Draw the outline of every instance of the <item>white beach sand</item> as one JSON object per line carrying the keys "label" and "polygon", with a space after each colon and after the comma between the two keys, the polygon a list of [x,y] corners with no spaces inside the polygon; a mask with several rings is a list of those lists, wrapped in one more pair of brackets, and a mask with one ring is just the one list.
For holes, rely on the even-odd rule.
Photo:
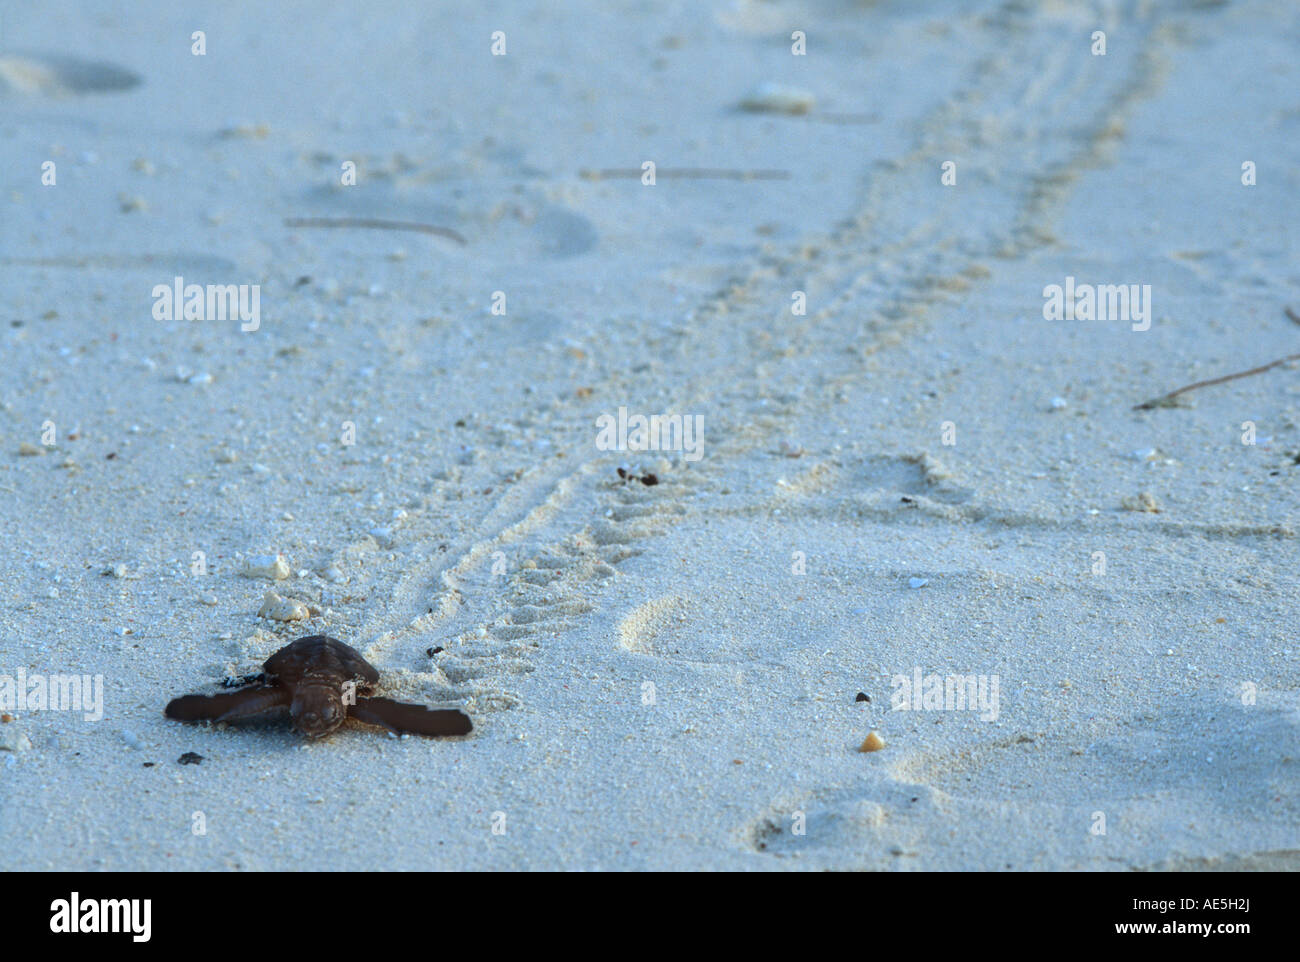
{"label": "white beach sand", "polygon": [[[326,12],[322,6],[48,2],[5,9],[0,39],[0,673],[102,675],[104,715],[13,709],[0,728],[0,869],[1300,869],[1300,364],[1188,393],[1183,406],[1133,411],[1138,401],[1300,351],[1300,271],[1292,239],[1300,219],[1300,7],[1283,1],[492,3],[450,16],[383,1]],[[323,632],[359,648],[403,699],[465,706],[477,730],[464,740],[398,739],[361,727],[310,744],[278,721],[212,728],[165,720],[167,699],[248,672],[289,639]],[[703,456],[600,449],[595,422],[618,411],[703,417]],[[153,289],[179,275],[188,283],[260,285],[260,322],[155,319]],[[1151,320],[1044,320],[1044,287],[1078,283],[1151,285]],[[894,678],[916,673],[997,678],[999,711],[893,710]],[[814,98],[803,115],[737,109],[762,84],[784,85]],[[291,218],[364,218],[438,225],[464,238],[384,229],[285,226]],[[295,624],[256,617],[269,588],[321,612]],[[241,576],[242,558],[281,553],[293,570],[283,582]],[[620,465],[661,483],[619,482]],[[885,748],[856,750],[872,730]]]}

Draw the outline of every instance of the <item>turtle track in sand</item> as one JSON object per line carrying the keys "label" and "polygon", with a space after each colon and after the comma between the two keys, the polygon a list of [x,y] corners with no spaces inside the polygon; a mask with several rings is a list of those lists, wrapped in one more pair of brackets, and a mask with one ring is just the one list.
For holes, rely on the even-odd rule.
{"label": "turtle track in sand", "polygon": [[[509,680],[547,663],[549,650],[598,605],[599,585],[667,526],[690,520],[695,492],[720,485],[732,460],[758,448],[771,449],[796,417],[832,407],[838,391],[861,376],[863,360],[922,329],[930,312],[960,303],[963,293],[989,274],[988,264],[1053,242],[1053,225],[1081,172],[1104,163],[1133,107],[1158,86],[1176,29],[1134,1],[1119,11],[1096,5],[1102,21],[1122,15],[1134,41],[1104,58],[1064,57],[1060,44],[1074,41],[1052,20],[1009,2],[984,19],[995,53],[972,62],[961,87],[920,121],[915,144],[907,155],[864,172],[862,196],[836,228],[741,265],[722,289],[697,306],[690,325],[665,334],[658,328],[646,330],[646,349],[662,361],[646,410],[706,414],[705,458],[662,474],[656,487],[617,483],[614,468],[629,456],[577,443],[574,452],[538,465],[503,491],[460,537],[439,553],[438,507],[452,484],[436,481],[424,506],[407,514],[397,537],[416,548],[402,562],[371,573],[385,596],[357,625],[356,643],[385,670],[407,670],[418,687],[433,687],[438,697],[464,697],[477,712],[519,704]],[[960,154],[969,177],[999,171],[982,189],[1001,216],[991,225],[955,221],[931,184],[939,159]],[[531,426],[557,437],[596,433],[564,409],[542,411]],[[638,402],[620,365],[609,365],[590,381],[600,396]],[[804,288],[814,309],[802,317],[789,315],[789,291]],[[953,489],[947,501],[966,502],[973,493]],[[445,649],[433,663],[423,653],[435,645]],[[817,373],[816,390],[804,390],[810,370]]]}

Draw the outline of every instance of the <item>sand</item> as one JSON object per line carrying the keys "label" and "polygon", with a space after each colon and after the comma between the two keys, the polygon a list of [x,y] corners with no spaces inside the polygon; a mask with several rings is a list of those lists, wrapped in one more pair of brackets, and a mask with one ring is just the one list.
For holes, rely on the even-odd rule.
{"label": "sand", "polygon": [[[1189,392],[1178,407],[1132,410],[1148,397],[1297,352],[1300,276],[1291,239],[1300,217],[1300,9],[1278,2],[913,3],[500,4],[448,17],[378,0],[361,16],[296,2],[249,10],[56,2],[7,12],[0,28],[0,345],[0,672],[101,678],[102,712],[14,709],[0,727],[0,869],[1174,870],[1300,868],[1300,671],[1295,630],[1300,524],[1300,365]],[[248,672],[289,639],[323,632],[359,648],[401,698],[465,707],[477,727],[465,740],[396,739],[363,727],[310,743],[275,721],[209,729],[165,720],[166,700]],[[700,449],[629,451],[598,444],[598,418],[620,412],[701,418]],[[1045,287],[1149,284],[1149,319],[1045,319]],[[258,286],[257,320],[158,318],[155,288],[183,284]],[[268,590],[286,598],[298,622],[259,618]],[[947,676],[970,680],[975,706],[944,701]]]}

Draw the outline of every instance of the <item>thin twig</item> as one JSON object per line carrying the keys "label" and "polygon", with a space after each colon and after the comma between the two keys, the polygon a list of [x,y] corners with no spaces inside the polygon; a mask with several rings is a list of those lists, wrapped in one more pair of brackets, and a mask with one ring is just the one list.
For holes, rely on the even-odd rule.
{"label": "thin twig", "polygon": [[[700,168],[658,168],[655,173],[657,178],[698,179],[763,180],[783,180],[791,178],[788,170],[757,169],[753,170]],[[616,168],[612,169],[591,170],[587,169],[579,170],[579,176],[589,180],[614,179],[618,178],[639,179],[643,176],[643,170],[637,169]]]}
{"label": "thin twig", "polygon": [[420,223],[361,218],[285,218],[285,227],[298,228],[357,228],[417,232],[446,237],[462,245],[466,245],[467,241],[461,234],[449,228]]}
{"label": "thin twig", "polygon": [[803,116],[810,121],[840,124],[871,124],[878,123],[880,119],[879,114],[869,113],[841,113],[819,111],[807,113]]}
{"label": "thin twig", "polygon": [[[1179,395],[1204,387],[1215,385],[1265,372],[1287,362],[1300,359],[1300,354],[1292,354],[1255,368],[1187,385],[1169,393],[1134,406],[1133,410],[1147,410],[1159,407],[1171,407]],[[1296,323],[1300,323],[1300,316],[1288,306],[1283,309],[1287,317]]]}
{"label": "thin twig", "polygon": [[1300,353],[1286,356],[1264,365],[1220,377],[1192,383],[1169,393],[1134,406],[1134,410],[1145,410],[1161,407],[1171,407],[1178,396],[1190,391],[1262,373],[1287,362],[1300,359]]}

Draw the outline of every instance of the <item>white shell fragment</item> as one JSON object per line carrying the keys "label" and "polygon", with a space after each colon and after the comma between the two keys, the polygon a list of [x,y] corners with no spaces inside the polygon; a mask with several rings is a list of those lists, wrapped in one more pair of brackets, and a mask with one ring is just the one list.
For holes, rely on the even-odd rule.
{"label": "white shell fragment", "polygon": [[26,734],[12,725],[7,725],[0,729],[0,751],[7,751],[15,753],[26,751],[32,749],[32,743]]}
{"label": "white shell fragment", "polygon": [[242,574],[247,577],[254,578],[264,578],[278,581],[288,578],[291,573],[291,567],[283,555],[278,554],[273,556],[251,556],[245,559]]}
{"label": "white shell fragment", "polygon": [[1121,506],[1126,510],[1136,512],[1159,513],[1161,509],[1159,502],[1151,493],[1144,491],[1135,496],[1128,496],[1121,499]]}
{"label": "white shell fragment", "polygon": [[306,605],[296,600],[283,597],[272,591],[268,591],[265,595],[257,616],[283,622],[304,620],[308,618],[310,613]]}

